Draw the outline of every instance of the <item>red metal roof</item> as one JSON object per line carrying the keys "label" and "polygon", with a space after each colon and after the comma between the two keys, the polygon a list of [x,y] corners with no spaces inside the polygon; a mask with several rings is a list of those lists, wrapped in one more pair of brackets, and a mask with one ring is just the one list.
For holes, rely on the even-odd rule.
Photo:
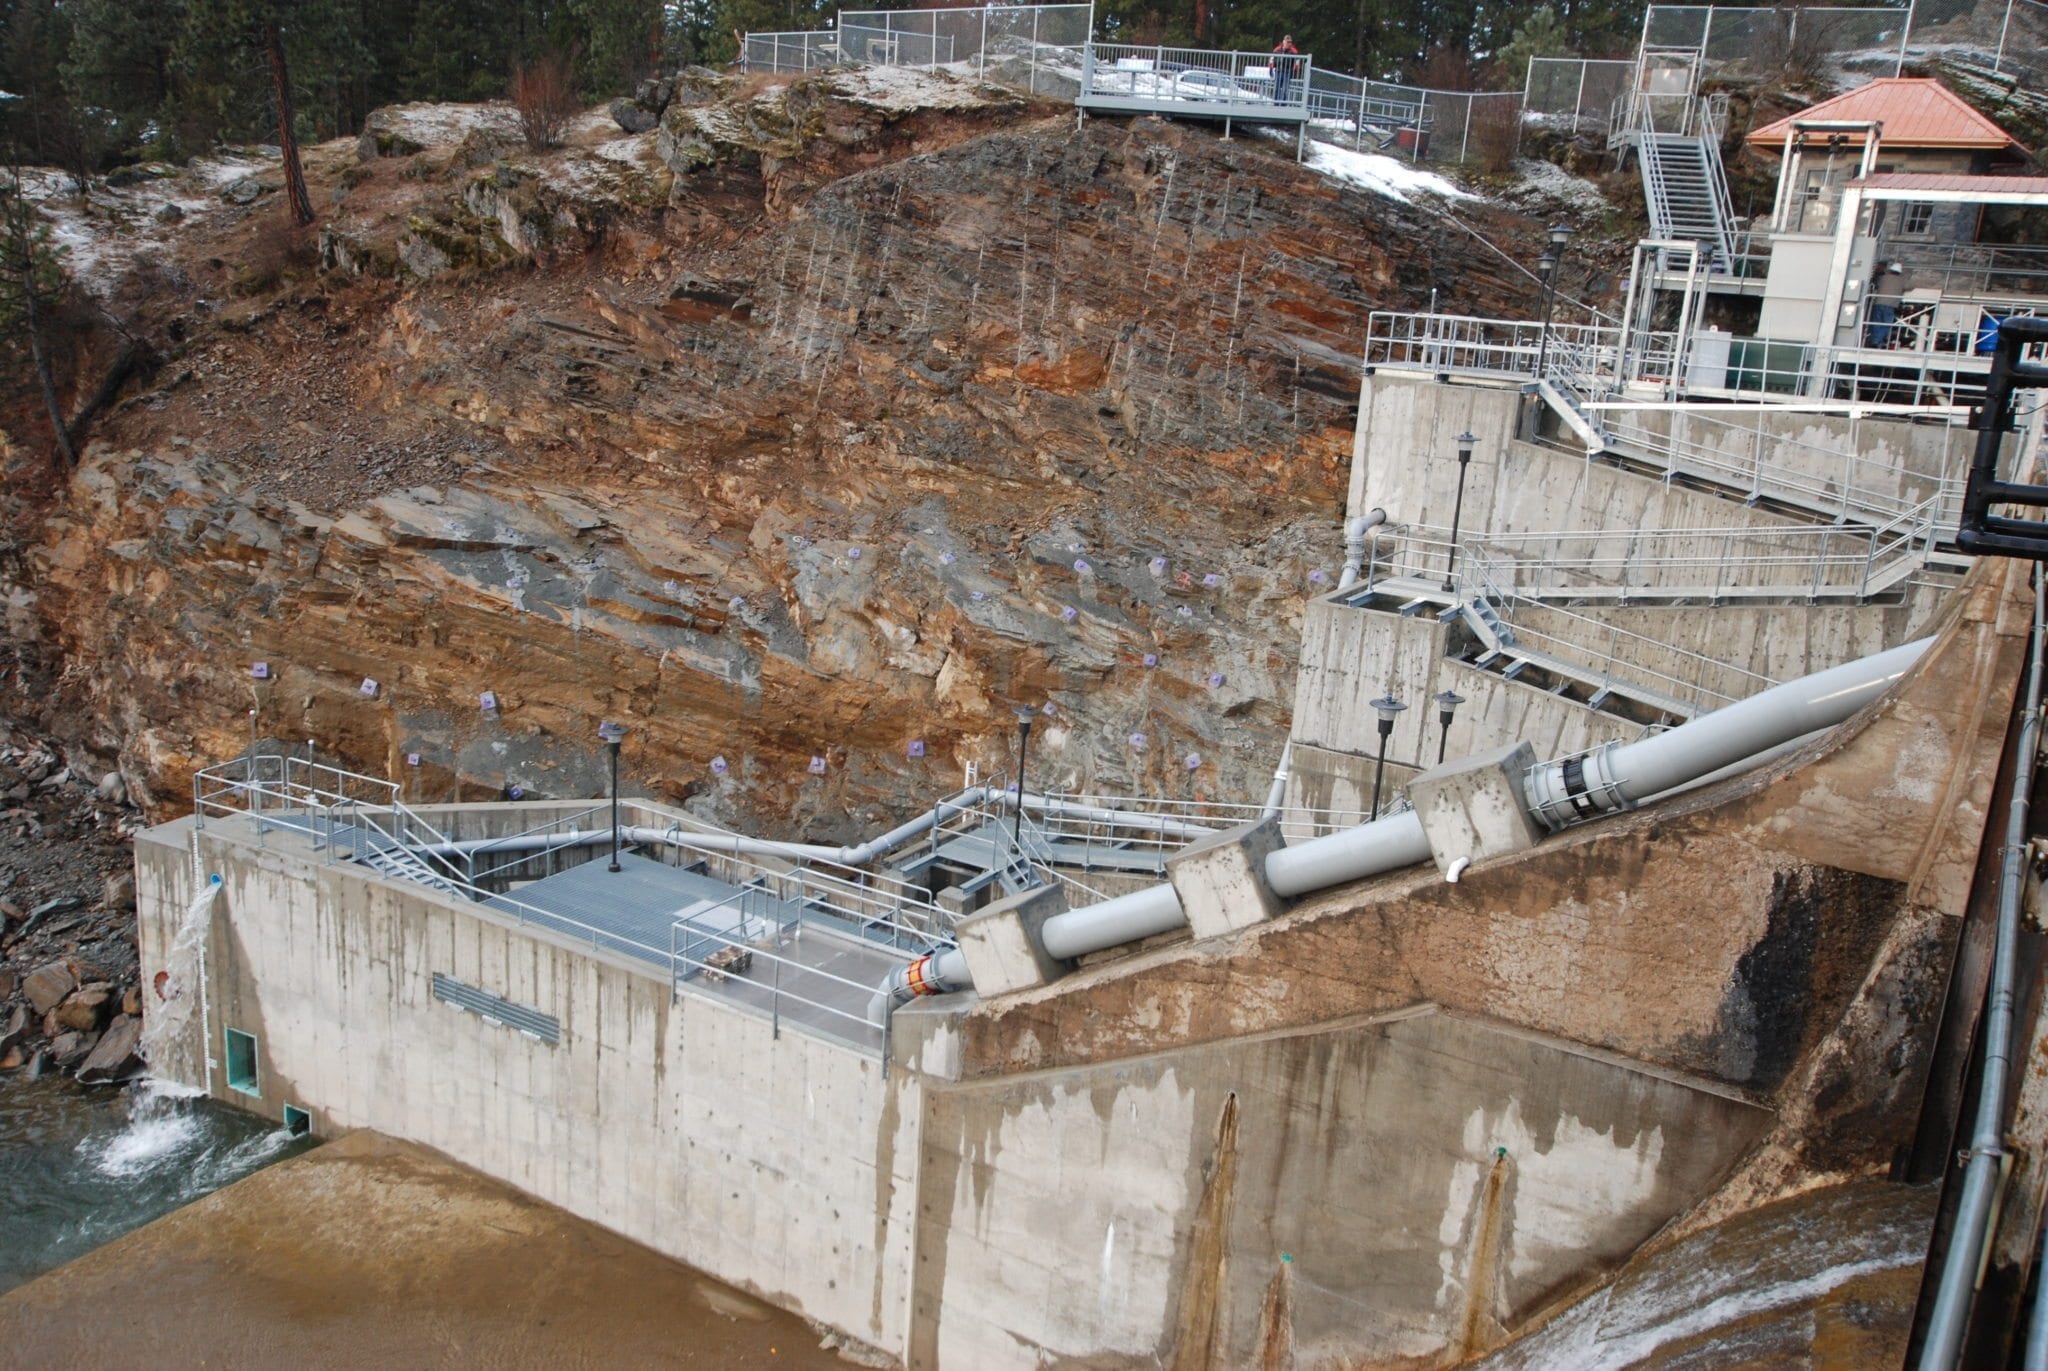
{"label": "red metal roof", "polygon": [[[1902,148],[2025,149],[1992,120],[1981,114],[1935,78],[1880,78],[1747,134],[1746,143],[1775,150],[1782,149],[1794,133],[1794,123],[1809,121],[1880,121],[1882,146]],[[1847,134],[1850,145],[1861,145],[1862,133]]]}

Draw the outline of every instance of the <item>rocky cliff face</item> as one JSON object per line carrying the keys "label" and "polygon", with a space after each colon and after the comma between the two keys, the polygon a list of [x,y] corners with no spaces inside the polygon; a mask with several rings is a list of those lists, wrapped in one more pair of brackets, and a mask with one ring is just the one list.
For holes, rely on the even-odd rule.
{"label": "rocky cliff face", "polygon": [[[308,172],[326,216],[317,271],[309,244],[280,256],[269,202],[205,216],[128,286],[178,348],[149,393],[125,402],[69,484],[36,509],[12,613],[68,664],[62,693],[160,816],[178,808],[193,769],[271,736],[408,778],[414,796],[594,793],[600,718],[628,723],[627,773],[720,819],[843,833],[959,783],[964,762],[1007,765],[1017,703],[1048,708],[1032,748],[1037,782],[1247,799],[1261,793],[1289,720],[1300,603],[1340,566],[1339,522],[1366,313],[1425,301],[1496,313],[1522,290],[1429,211],[1335,186],[1293,163],[1290,147],[1153,121],[1088,121],[987,89],[888,73],[739,87],[670,107],[659,130],[621,139],[587,121],[568,148],[537,157],[514,147],[494,111],[398,111],[375,140],[314,149]],[[1510,238],[1530,227],[1471,201],[1457,211]]]}

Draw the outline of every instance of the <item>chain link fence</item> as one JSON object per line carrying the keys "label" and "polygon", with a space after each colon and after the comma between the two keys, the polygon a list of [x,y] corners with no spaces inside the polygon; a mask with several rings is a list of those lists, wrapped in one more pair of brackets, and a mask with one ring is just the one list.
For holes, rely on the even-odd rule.
{"label": "chain link fence", "polygon": [[1458,162],[1477,157],[1497,158],[1512,153],[1522,96],[1515,92],[1451,92],[1357,78],[1316,68],[1309,76],[1310,135],[1321,141],[1358,150],[1382,152],[1415,162],[1428,161]]}
{"label": "chain link fence", "polygon": [[1810,65],[1852,54],[1900,53],[1910,13],[1906,7],[1770,7],[1736,8],[1705,5],[1652,5],[1647,12],[1642,36],[1644,49],[1688,49],[1702,52],[1702,77],[1722,79],[1757,79],[1777,73],[1792,65]]}
{"label": "chain link fence", "polygon": [[1557,131],[1572,134],[1603,134],[1609,129],[1615,105],[1627,92],[1635,64],[1632,60],[1535,57],[1530,62],[1522,98],[1522,116],[1524,123],[1538,123]]}
{"label": "chain link fence", "polygon": [[1093,5],[1073,4],[842,12],[831,30],[746,34],[741,57],[749,72],[797,73],[838,66],[941,67],[1041,95],[1071,98],[1079,92],[1082,50],[1092,37]]}

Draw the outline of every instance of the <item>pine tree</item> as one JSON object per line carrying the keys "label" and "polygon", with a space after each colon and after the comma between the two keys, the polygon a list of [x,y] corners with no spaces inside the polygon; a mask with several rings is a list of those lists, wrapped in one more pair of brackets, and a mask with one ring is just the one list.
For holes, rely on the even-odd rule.
{"label": "pine tree", "polygon": [[639,80],[652,73],[660,62],[664,24],[661,0],[580,0],[576,13],[583,31],[583,85],[590,94],[597,97],[630,92]]}
{"label": "pine tree", "polygon": [[172,71],[175,43],[187,17],[184,0],[161,0],[138,6],[130,0],[70,0],[66,7],[72,23],[71,41],[61,74],[72,105],[104,111],[113,145],[122,150],[152,143],[152,151],[165,151],[165,116],[173,95]]}
{"label": "pine tree", "polygon": [[0,339],[6,339],[9,351],[25,341],[34,378],[52,428],[55,448],[66,468],[77,463],[50,368],[47,325],[50,307],[67,288],[61,252],[51,241],[49,228],[24,192],[18,169],[0,187]]}
{"label": "pine tree", "polygon": [[210,83],[211,100],[221,112],[255,81],[266,79],[292,215],[298,224],[310,224],[314,217],[299,155],[295,112],[296,100],[285,39],[323,0],[189,0],[188,21],[180,38],[188,79]]}

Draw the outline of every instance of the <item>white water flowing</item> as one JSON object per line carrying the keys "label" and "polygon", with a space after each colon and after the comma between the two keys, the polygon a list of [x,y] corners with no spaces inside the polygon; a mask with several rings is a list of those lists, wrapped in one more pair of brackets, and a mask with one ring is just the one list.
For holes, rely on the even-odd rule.
{"label": "white water flowing", "polygon": [[[205,947],[213,904],[222,889],[222,879],[216,873],[200,887],[177,926],[165,955],[162,983],[145,985],[145,1022],[139,1054],[158,1075],[195,1077],[199,1070],[175,1071],[170,1057],[187,1040],[187,1030],[195,1011],[203,1012]],[[210,1046],[203,1039],[197,1044],[198,1060],[189,1065],[202,1068]]]}

